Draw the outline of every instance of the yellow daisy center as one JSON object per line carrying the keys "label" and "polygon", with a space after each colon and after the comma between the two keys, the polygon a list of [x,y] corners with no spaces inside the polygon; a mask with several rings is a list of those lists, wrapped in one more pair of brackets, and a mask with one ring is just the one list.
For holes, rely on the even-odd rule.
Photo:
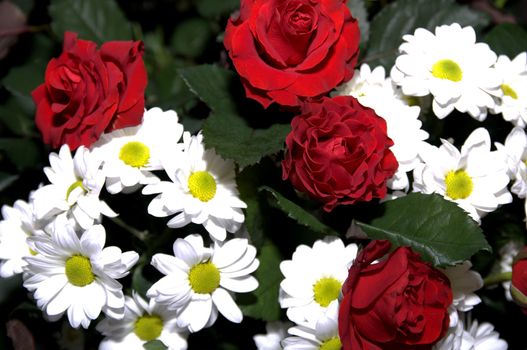
{"label": "yellow daisy center", "polygon": [[122,146],[120,150],[119,157],[124,163],[130,166],[138,168],[144,167],[148,162],[150,158],[150,151],[148,147],[144,143],[137,141],[131,141]]}
{"label": "yellow daisy center", "polygon": [[313,286],[314,298],[317,303],[323,307],[327,307],[332,301],[337,299],[342,286],[340,281],[332,277],[323,277],[316,282]]}
{"label": "yellow daisy center", "polygon": [[65,273],[67,277],[69,282],[74,286],[83,287],[90,284],[94,281],[95,277],[92,271],[91,266],[92,268],[89,258],[81,255],[75,255],[66,260],[65,268]]}
{"label": "yellow daisy center", "polygon": [[86,190],[83,185],[83,181],[82,180],[78,180],[69,186],[66,193],[66,200],[68,200],[70,195],[75,189],[80,188],[81,188],[84,193],[86,192]]}
{"label": "yellow daisy center", "polygon": [[511,86],[506,84],[502,84],[501,87],[501,89],[504,95],[507,96],[511,97],[513,99],[517,100],[518,98],[518,96],[516,92]]}
{"label": "yellow daisy center", "polygon": [[338,350],[342,349],[342,345],[340,340],[338,336],[329,339],[322,343],[321,347],[320,345],[320,350]]}
{"label": "yellow daisy center", "polygon": [[463,76],[463,72],[459,65],[455,62],[451,60],[447,59],[443,59],[436,62],[432,67],[432,75],[437,78],[444,79],[452,81],[457,82],[461,81]]}
{"label": "yellow daisy center", "polygon": [[216,182],[213,176],[209,172],[205,171],[198,171],[191,174],[188,179],[188,187],[192,195],[196,198],[203,202],[207,202],[211,200],[215,196],[217,188]]}
{"label": "yellow daisy center", "polygon": [[161,335],[163,328],[163,321],[159,316],[155,315],[145,315],[137,319],[134,326],[134,332],[138,337],[140,339],[144,341],[151,341],[157,339]]}
{"label": "yellow daisy center", "polygon": [[220,273],[218,269],[214,264],[210,262],[202,263],[193,266],[189,273],[189,282],[192,289],[195,293],[202,294],[210,294],[219,287],[220,281]]}
{"label": "yellow daisy center", "polygon": [[471,178],[465,170],[458,170],[456,171],[449,171],[445,177],[446,191],[447,196],[455,200],[460,199],[464,199],[470,196],[473,190],[473,182]]}

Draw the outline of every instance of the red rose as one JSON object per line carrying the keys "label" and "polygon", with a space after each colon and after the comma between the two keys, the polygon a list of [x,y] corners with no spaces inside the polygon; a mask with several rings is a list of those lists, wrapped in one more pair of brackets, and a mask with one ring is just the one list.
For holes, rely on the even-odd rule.
{"label": "red rose", "polygon": [[248,97],[257,100],[266,108],[273,102],[287,106],[298,106],[305,97],[317,97],[325,94],[335,87],[351,78],[358,57],[360,34],[357,21],[352,17],[348,8],[343,0],[241,0],[241,8],[238,16],[229,20],[225,33],[224,44],[242,80]]}
{"label": "red rose", "polygon": [[45,82],[31,93],[37,107],[36,116],[36,124],[42,135],[44,142],[55,148],[67,143],[72,151],[81,145],[89,146],[97,140],[101,134],[113,130],[140,124],[144,110],[144,93],[147,82],[146,70],[142,59],[143,51],[143,42],[123,41],[111,41],[103,44],[99,50],[94,42],[77,39],[76,33],[66,32],[64,36],[64,45],[62,54],[48,63],[45,74]]}
{"label": "red rose", "polygon": [[312,197],[325,203],[324,209],[329,212],[338,204],[350,204],[360,201],[368,201],[374,198],[383,198],[386,194],[386,181],[393,176],[398,166],[397,160],[389,148],[394,143],[387,135],[385,120],[375,114],[372,109],[360,105],[356,99],[350,96],[340,96],[329,99],[325,97],[319,102],[305,103],[302,107],[302,114],[291,121],[292,130],[286,139],[287,150],[282,164],[284,181],[288,177],[296,189],[302,192],[306,192]]}
{"label": "red rose", "polygon": [[[349,270],[348,277],[342,288],[343,297],[339,311],[339,333],[344,350],[392,350],[413,349],[428,350],[444,336],[449,325],[449,314],[447,309],[452,303],[453,298],[449,279],[441,272],[421,260],[420,256],[407,247],[400,247],[383,259],[390,249],[390,243],[386,241],[373,241],[360,252]],[[373,262],[380,259],[378,263]]]}
{"label": "red rose", "polygon": [[515,256],[512,268],[511,294],[514,300],[517,304],[523,308],[523,312],[527,315],[527,247],[525,247]]}

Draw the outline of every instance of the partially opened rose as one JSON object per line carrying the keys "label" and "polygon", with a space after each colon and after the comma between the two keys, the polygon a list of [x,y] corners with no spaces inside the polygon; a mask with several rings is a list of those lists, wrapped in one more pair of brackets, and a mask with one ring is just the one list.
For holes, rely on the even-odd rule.
{"label": "partially opened rose", "polygon": [[317,97],[325,94],[341,83],[351,78],[358,56],[360,34],[357,22],[351,15],[344,0],[241,0],[240,13],[230,19],[225,32],[224,44],[243,83],[248,97],[256,100],[266,107],[274,102],[286,106],[298,106],[306,97]]}
{"label": "partially opened rose", "polygon": [[96,141],[102,133],[140,124],[144,110],[144,93],[147,83],[146,70],[142,59],[143,51],[143,42],[123,41],[107,41],[99,50],[94,42],[77,39],[76,33],[66,32],[64,36],[63,52],[59,57],[50,61],[45,71],[45,82],[31,93],[37,108],[35,120],[45,142],[55,148],[67,143],[72,151],[81,145],[89,146]]}
{"label": "partially opened rose", "polygon": [[393,176],[398,166],[397,160],[389,148],[394,144],[387,134],[386,122],[371,109],[363,106],[352,96],[340,96],[332,98],[324,98],[319,102],[305,103],[302,107],[302,114],[293,119],[291,125],[292,129],[286,140],[287,149],[282,164],[282,178],[289,179],[298,191],[305,192],[311,197],[324,203],[324,210],[329,211],[339,204],[351,204],[361,201],[369,201],[375,198],[382,198],[387,194],[386,181]]}
{"label": "partially opened rose", "polygon": [[511,295],[516,303],[523,308],[523,312],[527,314],[527,247],[524,247],[516,256],[513,263],[512,270]]}
{"label": "partially opened rose", "polygon": [[420,256],[407,247],[400,247],[388,255],[391,245],[388,241],[373,241],[360,252],[350,269],[342,290],[343,297],[339,311],[339,334],[344,350],[362,350],[411,349],[428,350],[444,336],[449,326],[449,314],[447,310],[452,303],[453,297],[449,279],[442,272],[421,260]]}

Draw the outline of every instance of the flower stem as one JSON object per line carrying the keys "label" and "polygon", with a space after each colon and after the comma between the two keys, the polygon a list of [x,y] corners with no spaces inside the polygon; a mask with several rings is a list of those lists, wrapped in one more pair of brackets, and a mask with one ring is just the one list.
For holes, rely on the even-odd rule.
{"label": "flower stem", "polygon": [[512,278],[512,272],[508,271],[510,272],[504,272],[500,273],[492,274],[488,276],[484,279],[484,284],[485,286],[489,286],[500,283],[510,281]]}
{"label": "flower stem", "polygon": [[143,241],[145,240],[149,233],[148,230],[141,231],[135,228],[124,222],[121,218],[117,217],[109,217],[109,219],[119,226],[133,235],[140,240]]}

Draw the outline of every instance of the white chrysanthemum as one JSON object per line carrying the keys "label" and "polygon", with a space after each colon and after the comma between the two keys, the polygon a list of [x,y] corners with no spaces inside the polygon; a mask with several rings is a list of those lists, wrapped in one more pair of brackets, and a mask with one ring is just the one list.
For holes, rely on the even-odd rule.
{"label": "white chrysanthemum", "polygon": [[483,280],[478,272],[471,270],[472,265],[470,261],[466,261],[461,264],[441,270],[449,279],[450,281],[453,294],[453,306],[459,310],[465,312],[471,310],[476,305],[482,301],[474,292],[482,288],[483,286]]}
{"label": "white chrysanthemum", "polygon": [[394,82],[402,87],[402,91],[406,95],[418,96],[433,95],[433,110],[437,117],[441,119],[447,116],[455,109],[463,113],[467,112],[476,119],[482,121],[487,117],[487,108],[494,108],[495,104],[492,94],[500,95],[501,79],[493,67],[498,56],[484,43],[476,43],[476,34],[472,27],[461,27],[458,23],[436,27],[434,34],[423,28],[417,28],[413,35],[403,35],[404,42],[398,49],[403,53],[397,59],[391,72],[391,76]]}
{"label": "white chrysanthemum", "polygon": [[[515,241],[510,241],[501,248],[498,253],[499,255],[498,266],[497,266],[499,273],[512,273],[512,267],[515,256],[519,253],[524,246],[523,242]],[[514,301],[510,292],[511,284],[511,280],[502,282],[502,287],[504,288],[505,296],[508,301]]]}
{"label": "white chrysanthemum", "polygon": [[496,143],[496,147],[506,155],[508,168],[508,172],[510,179],[514,181],[510,191],[515,194],[520,198],[527,198],[527,136],[522,127],[514,127],[507,137],[504,145]]}
{"label": "white chrysanthemum", "polygon": [[162,169],[161,160],[166,153],[171,154],[178,151],[178,143],[183,133],[183,127],[178,121],[178,117],[175,111],[170,110],[164,111],[156,107],[145,111],[141,125],[116,130],[111,133],[102,135],[98,142],[94,144],[93,152],[99,154],[103,162],[103,172],[106,177],[106,189],[113,194],[123,191],[127,192],[135,190],[140,185],[145,185],[159,182],[159,179],[150,171]]}
{"label": "white chrysanthemum", "polygon": [[424,162],[414,170],[414,191],[426,193],[437,193],[454,202],[470,214],[473,219],[477,221],[484,215],[497,209],[500,205],[510,203],[513,199],[507,188],[509,180],[505,156],[500,152],[491,150],[490,136],[487,130],[483,128],[478,128],[471,133],[465,142],[460,151],[448,141],[442,139],[442,144],[439,148],[427,144],[421,150],[420,155]]}
{"label": "white chrysanthemum", "polygon": [[339,238],[327,236],[324,240],[317,240],[312,248],[302,244],[296,248],[291,260],[283,261],[280,265],[280,269],[285,278],[280,284],[279,302],[282,308],[287,308],[287,315],[290,320],[297,323],[315,322],[331,304],[338,303],[338,297],[343,283],[348,275],[348,270],[356,256],[358,249],[356,243],[345,246]]}
{"label": "white chrysanthemum", "polygon": [[16,200],[12,207],[4,205],[1,210],[3,219],[0,223],[0,261],[0,277],[7,278],[23,272],[23,268],[26,264],[25,257],[30,256],[36,253],[31,250],[27,242],[27,238],[35,235],[41,235],[45,234],[35,223],[32,209],[32,205],[20,200]]}
{"label": "white chrysanthemum", "polygon": [[267,334],[258,334],[253,337],[257,350],[282,350],[281,341],[285,338],[287,334],[287,329],[292,325],[288,322],[283,322],[278,321],[274,322],[270,322],[266,324],[266,328]]}
{"label": "white chrysanthemum", "polygon": [[24,286],[34,294],[38,307],[42,309],[47,317],[52,320],[59,319],[66,311],[70,323],[75,329],[81,325],[86,329],[92,320],[96,319],[102,310],[109,317],[122,318],[124,314],[124,297],[121,284],[115,280],[128,275],[130,268],[138,261],[138,254],[132,251],[122,253],[120,249],[114,246],[104,248],[106,237],[104,227],[100,225],[94,225],[84,232],[80,239],[71,225],[66,224],[64,220],[58,220],[50,236],[35,236],[28,239],[37,255],[25,258],[27,262]]}
{"label": "white chrysanthemum", "polygon": [[523,52],[518,55],[512,60],[506,56],[499,56],[495,65],[495,69],[500,76],[503,82],[501,86],[502,96],[498,98],[493,113],[502,113],[504,119],[513,123],[523,128],[527,125],[527,53]]}
{"label": "white chrysanthemum", "polygon": [[192,136],[186,131],[183,136],[184,144],[184,152],[164,160],[163,167],[172,182],[165,181],[155,184],[146,186],[143,190],[144,194],[161,193],[153,199],[148,208],[148,212],[153,216],[162,217],[178,214],[167,223],[169,227],[178,228],[186,225],[191,222],[198,224],[202,224],[212,237],[220,241],[225,240],[227,231],[232,233],[237,231],[245,219],[242,208],[246,208],[246,204],[239,198],[235,178],[234,163],[229,160],[225,160],[215,153],[214,149],[205,149],[202,135]]}
{"label": "white chrysanthemum", "polygon": [[69,219],[73,219],[82,229],[87,229],[100,219],[101,214],[111,217],[118,215],[111,210],[105,202],[98,198],[106,178],[100,169],[101,160],[82,145],[77,150],[73,159],[68,146],[63,144],[58,154],[52,152],[49,156],[50,166],[43,169],[51,184],[41,187],[34,192],[33,201],[33,209],[37,220],[45,221],[53,221],[57,215],[65,215]]}
{"label": "white chrysanthemum", "polygon": [[106,338],[100,343],[99,350],[144,350],[143,345],[147,342],[155,340],[159,340],[167,346],[169,350],[183,350],[187,349],[187,344],[185,332],[178,328],[176,324],[176,312],[169,310],[158,304],[151,298],[148,303],[136,293],[134,292],[132,297],[126,296],[124,316],[123,320],[117,320],[110,318],[106,318],[97,325],[97,330],[103,334]]}
{"label": "white chrysanthemum", "polygon": [[284,350],[340,350],[342,346],[338,333],[338,303],[335,302],[331,304],[317,320],[314,325],[305,324],[296,326],[289,329],[288,333],[294,336],[284,339],[282,343]]}
{"label": "white chrysanthemum", "polygon": [[187,328],[192,332],[196,332],[213,324],[217,317],[218,311],[231,322],[240,323],[243,318],[242,312],[234,301],[230,292],[243,293],[250,292],[258,288],[258,281],[250,274],[258,268],[260,262],[256,258],[256,248],[249,244],[247,240],[235,238],[222,243],[216,242],[212,248],[205,247],[201,236],[197,234],[188,235],[185,239],[177,239],[173,246],[174,256],[163,254],[154,255],[151,263],[162,273],[166,275],[157,282],[148,290],[147,295],[158,303],[177,311],[177,325],[182,328]]}

